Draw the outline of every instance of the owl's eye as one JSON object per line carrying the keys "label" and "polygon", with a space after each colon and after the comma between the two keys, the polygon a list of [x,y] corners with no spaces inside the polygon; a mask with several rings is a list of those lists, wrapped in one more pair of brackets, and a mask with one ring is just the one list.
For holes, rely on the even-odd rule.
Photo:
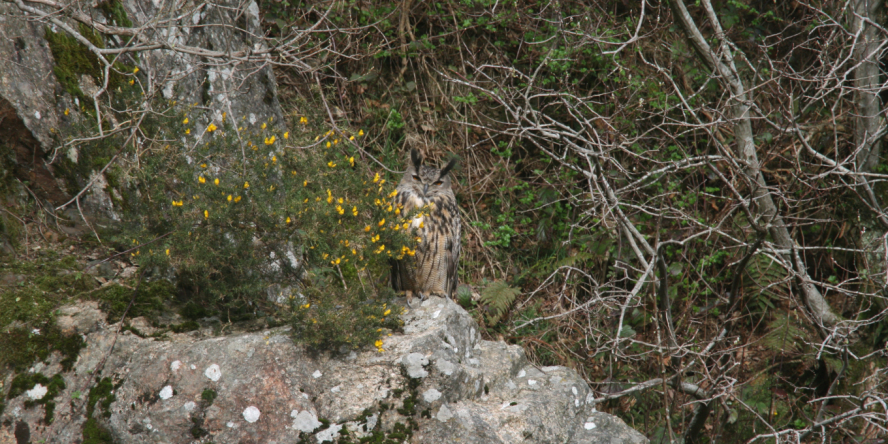
{"label": "owl's eye", "polygon": [[420,181],[420,177],[417,175],[413,175],[413,179],[419,181]]}
{"label": "owl's eye", "polygon": [[434,184],[434,185],[439,186],[443,184],[443,182],[439,180],[440,181],[436,181]]}

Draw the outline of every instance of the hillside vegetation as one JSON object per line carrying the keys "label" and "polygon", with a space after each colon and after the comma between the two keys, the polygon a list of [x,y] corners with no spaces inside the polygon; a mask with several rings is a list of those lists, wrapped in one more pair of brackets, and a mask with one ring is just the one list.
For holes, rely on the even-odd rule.
{"label": "hillside vegetation", "polygon": [[[138,282],[167,282],[171,288],[149,294],[172,303],[191,321],[212,317],[294,327],[294,339],[322,351],[369,346],[401,324],[387,277],[389,260],[413,254],[416,242],[403,227],[410,216],[389,205],[411,148],[440,163],[457,156],[455,189],[464,226],[458,302],[473,313],[489,337],[521,344],[539,366],[562,364],[578,370],[603,400],[599,408],[617,415],[656,442],[871,442],[886,435],[886,256],[888,165],[880,151],[885,132],[885,10],[881,2],[649,1],[271,1],[261,1],[263,57],[273,68],[286,121],[249,122],[218,110],[167,102],[145,84],[136,58],[115,60],[117,90],[104,106],[145,138],[137,150],[124,132],[77,142],[83,151],[111,153],[123,145],[121,160],[102,158],[126,218],[112,230],[89,228],[73,245],[104,257],[116,254],[139,268]],[[44,260],[17,232],[51,224],[27,194],[18,208],[26,223],[3,216],[4,231],[19,259]],[[78,275],[56,279],[74,294],[102,297]],[[19,336],[49,312],[52,302],[34,302],[41,309],[21,315]],[[123,112],[111,104],[139,97],[140,90],[150,97]],[[95,134],[97,117],[86,109],[83,134]],[[25,266],[8,261],[10,274]]]}

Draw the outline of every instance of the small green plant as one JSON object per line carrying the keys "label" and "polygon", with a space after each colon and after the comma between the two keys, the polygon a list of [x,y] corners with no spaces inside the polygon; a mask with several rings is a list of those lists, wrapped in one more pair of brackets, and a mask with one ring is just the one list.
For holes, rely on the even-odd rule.
{"label": "small green plant", "polygon": [[512,287],[501,281],[490,283],[481,293],[480,298],[481,302],[489,307],[488,318],[491,325],[498,323],[501,318],[507,311],[517,296],[521,293],[520,289]]}

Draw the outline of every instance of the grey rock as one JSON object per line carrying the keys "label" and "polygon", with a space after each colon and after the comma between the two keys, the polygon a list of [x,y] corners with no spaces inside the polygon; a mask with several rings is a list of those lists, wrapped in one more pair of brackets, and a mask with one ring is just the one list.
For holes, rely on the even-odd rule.
{"label": "grey rock", "polygon": [[[0,420],[0,436],[12,433],[12,424],[27,423],[32,442],[77,442],[83,421],[83,398],[72,399],[72,392],[93,384],[96,377],[109,377],[118,384],[107,417],[94,415],[120,443],[192,443],[192,429],[197,423],[215,443],[264,442],[293,442],[310,433],[310,442],[331,442],[347,428],[352,438],[366,436],[375,429],[390,432],[397,423],[417,423],[410,443],[648,443],[642,435],[625,425],[619,418],[595,411],[589,386],[574,371],[563,367],[535,367],[528,362],[520,346],[481,340],[477,334],[478,326],[462,308],[448,300],[432,297],[404,315],[405,333],[384,337],[384,353],[372,348],[348,355],[310,354],[294,344],[285,329],[208,338],[174,334],[167,342],[130,335],[119,335],[110,355],[116,325],[88,327],[82,324],[94,307],[62,308],[73,328],[86,332],[86,345],[72,372],[63,374],[68,387],[56,399],[56,421],[49,425],[42,424],[43,407],[24,407],[25,394],[10,400]],[[60,371],[57,355],[39,370],[48,375]],[[210,406],[201,398],[206,389],[218,394]],[[401,408],[408,396],[416,401],[413,413]],[[107,359],[97,374],[90,374],[107,355]]]}

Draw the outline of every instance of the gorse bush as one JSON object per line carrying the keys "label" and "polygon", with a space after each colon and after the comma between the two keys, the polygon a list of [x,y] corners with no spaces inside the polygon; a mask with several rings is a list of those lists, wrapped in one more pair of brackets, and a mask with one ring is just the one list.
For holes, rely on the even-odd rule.
{"label": "gorse bush", "polygon": [[156,146],[141,157],[139,168],[133,170],[132,189],[139,197],[129,201],[129,213],[141,215],[133,225],[131,258],[157,276],[175,276],[180,297],[209,306],[225,322],[281,314],[290,319],[296,339],[318,347],[356,347],[376,342],[384,328],[395,329],[400,321],[393,315],[387,281],[389,261],[414,254],[416,239],[407,229],[406,215],[390,204],[396,193],[390,175],[363,162],[358,144],[364,139],[361,129],[349,135],[310,126],[308,117],[301,117],[289,132],[273,125],[272,121],[252,125],[228,120],[223,112],[221,121],[196,125],[194,116],[182,115],[163,130],[168,141],[173,136],[180,141]]}

